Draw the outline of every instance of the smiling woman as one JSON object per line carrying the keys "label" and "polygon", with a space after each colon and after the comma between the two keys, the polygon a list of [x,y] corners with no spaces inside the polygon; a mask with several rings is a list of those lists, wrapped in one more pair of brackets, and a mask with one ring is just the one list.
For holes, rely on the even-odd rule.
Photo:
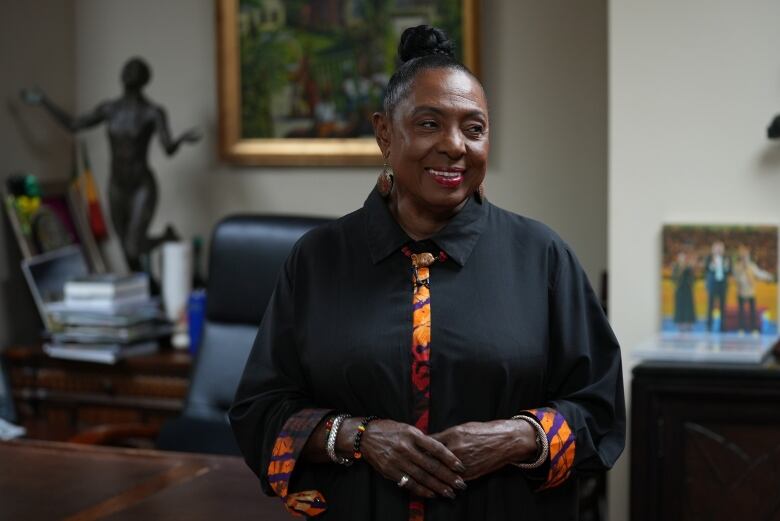
{"label": "smiling woman", "polygon": [[481,187],[486,173],[489,148],[489,117],[484,90],[475,77],[452,57],[451,45],[441,30],[422,25],[405,31],[398,52],[403,63],[389,82],[382,112],[373,115],[372,123],[387,166],[362,208],[303,237],[289,257],[265,315],[231,411],[231,421],[247,461],[268,493],[279,495],[291,511],[333,520],[460,521],[535,519],[577,519],[577,485],[572,473],[608,469],[623,451],[625,419],[619,346],[579,263],[567,245],[545,225],[498,208],[485,199]]}
{"label": "smiling woman", "polygon": [[487,105],[482,87],[472,75],[464,70],[445,68],[431,68],[418,72],[414,80],[414,88],[391,110],[373,116],[377,139],[386,162],[393,167],[396,192],[390,200],[390,211],[413,240],[428,237],[441,229],[481,185],[486,173],[489,146]]}

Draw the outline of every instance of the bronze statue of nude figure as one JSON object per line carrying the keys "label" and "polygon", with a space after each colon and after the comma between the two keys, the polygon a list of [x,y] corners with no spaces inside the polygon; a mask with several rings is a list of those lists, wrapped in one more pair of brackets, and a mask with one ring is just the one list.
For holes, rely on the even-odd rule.
{"label": "bronze statue of nude figure", "polygon": [[129,268],[135,271],[143,269],[141,257],[161,242],[170,238],[170,232],[164,236],[153,238],[146,235],[157,203],[157,183],[147,161],[150,140],[156,132],[167,155],[173,155],[182,143],[195,143],[202,137],[197,130],[191,129],[174,140],[171,136],[165,110],[144,96],[143,89],[151,77],[151,70],[143,59],[136,57],[127,61],[122,70],[121,79],[125,91],[121,97],[103,102],[86,114],[74,117],[55,105],[40,89],[22,89],[21,98],[30,105],[39,105],[48,111],[57,122],[73,133],[106,122],[111,152],[111,166],[108,192],[111,221],[121,243]]}

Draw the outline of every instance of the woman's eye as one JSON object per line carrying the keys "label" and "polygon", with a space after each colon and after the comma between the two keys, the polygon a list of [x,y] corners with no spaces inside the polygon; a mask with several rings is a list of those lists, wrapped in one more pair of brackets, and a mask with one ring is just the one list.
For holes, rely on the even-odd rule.
{"label": "woman's eye", "polygon": [[484,133],[484,126],[480,125],[476,124],[478,125],[473,125],[467,128],[468,132],[469,132],[473,134],[478,134],[480,135]]}
{"label": "woman's eye", "polygon": [[427,129],[433,129],[438,127],[436,126],[438,126],[436,122],[432,120],[427,120],[420,122],[420,126]]}

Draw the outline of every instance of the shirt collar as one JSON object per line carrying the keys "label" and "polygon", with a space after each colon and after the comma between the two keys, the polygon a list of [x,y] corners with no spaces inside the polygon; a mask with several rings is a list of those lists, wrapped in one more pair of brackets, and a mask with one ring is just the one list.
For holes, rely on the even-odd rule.
{"label": "shirt collar", "polygon": [[[465,264],[479,239],[486,225],[489,205],[486,201],[479,203],[473,195],[446,226],[430,239],[446,253],[448,257],[461,266]],[[406,244],[413,241],[395,220],[383,198],[375,187],[369,195],[364,204],[366,215],[368,245],[373,263],[376,264],[383,260]]]}

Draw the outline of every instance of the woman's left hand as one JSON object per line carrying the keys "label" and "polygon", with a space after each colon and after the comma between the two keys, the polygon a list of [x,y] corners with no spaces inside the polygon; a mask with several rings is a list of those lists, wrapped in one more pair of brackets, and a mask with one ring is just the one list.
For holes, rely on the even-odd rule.
{"label": "woman's left hand", "polygon": [[461,476],[465,480],[472,480],[497,470],[509,463],[526,461],[536,456],[536,432],[527,421],[510,419],[487,422],[471,422],[455,426],[430,436],[445,445],[466,466],[466,472]]}

